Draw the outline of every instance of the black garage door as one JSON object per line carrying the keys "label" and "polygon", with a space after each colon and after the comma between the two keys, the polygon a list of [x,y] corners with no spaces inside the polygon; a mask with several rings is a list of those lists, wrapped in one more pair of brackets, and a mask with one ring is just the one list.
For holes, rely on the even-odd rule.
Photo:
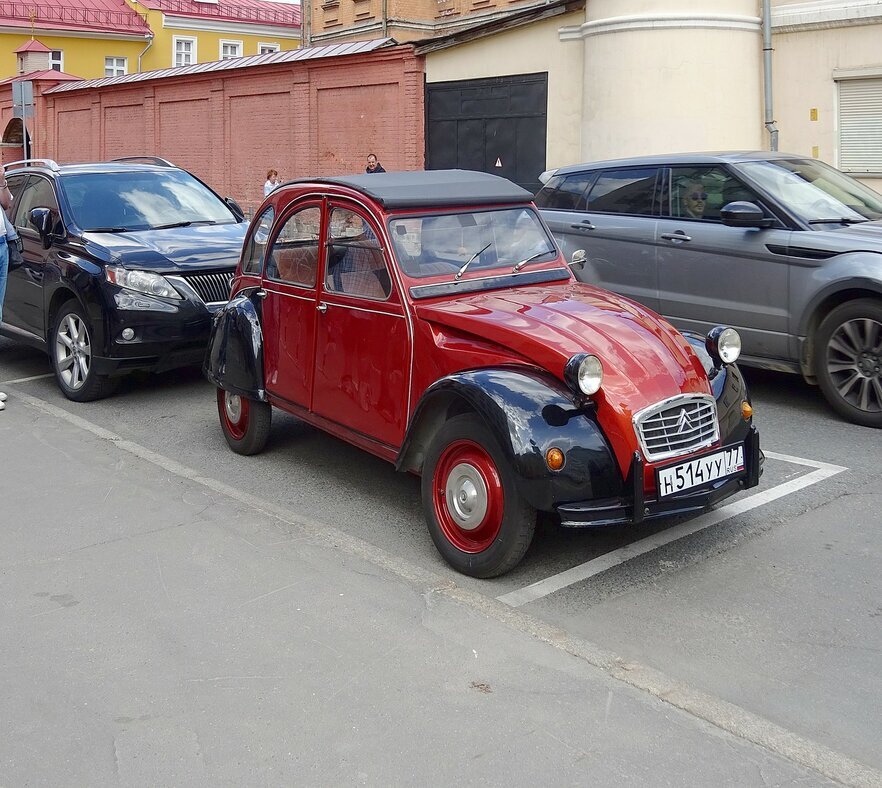
{"label": "black garage door", "polygon": [[538,175],[545,169],[547,98],[547,73],[426,84],[426,165],[427,169],[463,168],[482,171],[506,177],[534,193],[540,186]]}

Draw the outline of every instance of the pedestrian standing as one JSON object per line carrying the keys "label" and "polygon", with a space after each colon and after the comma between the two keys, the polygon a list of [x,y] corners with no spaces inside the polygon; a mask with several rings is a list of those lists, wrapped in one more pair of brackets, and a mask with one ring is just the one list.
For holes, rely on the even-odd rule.
{"label": "pedestrian standing", "polygon": [[281,181],[278,171],[274,169],[269,169],[267,173],[266,180],[264,186],[264,197],[268,196],[272,191],[280,185]]}
{"label": "pedestrian standing", "polygon": [[385,173],[386,171],[378,161],[377,156],[372,153],[368,155],[367,159],[366,174],[381,173]]}
{"label": "pedestrian standing", "polygon": [[[11,208],[13,201],[13,196],[8,188],[5,175],[5,170],[0,169],[2,180],[0,184],[0,208],[3,214],[4,230],[0,244],[0,324],[2,324],[2,308],[5,295],[9,261],[9,251],[8,244],[15,241],[17,234],[6,216],[5,211]],[[0,411],[5,410],[7,397],[6,393],[0,391]]]}

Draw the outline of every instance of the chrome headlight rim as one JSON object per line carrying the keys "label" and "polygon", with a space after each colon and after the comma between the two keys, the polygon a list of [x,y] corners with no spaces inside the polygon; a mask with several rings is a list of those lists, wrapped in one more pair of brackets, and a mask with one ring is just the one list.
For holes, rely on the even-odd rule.
{"label": "chrome headlight rim", "polygon": [[176,300],[183,300],[183,297],[166,277],[156,272],[139,269],[129,269],[119,266],[107,266],[104,271],[107,281],[123,289],[143,294],[154,298]]}
{"label": "chrome headlight rim", "polygon": [[564,374],[565,382],[574,393],[585,396],[593,396],[601,389],[603,378],[603,367],[601,359],[592,353],[580,353],[572,356],[565,365]]}
{"label": "chrome headlight rim", "polygon": [[720,325],[715,327],[708,332],[705,343],[706,349],[717,366],[726,366],[736,363],[741,354],[742,344],[740,334],[732,327]]}

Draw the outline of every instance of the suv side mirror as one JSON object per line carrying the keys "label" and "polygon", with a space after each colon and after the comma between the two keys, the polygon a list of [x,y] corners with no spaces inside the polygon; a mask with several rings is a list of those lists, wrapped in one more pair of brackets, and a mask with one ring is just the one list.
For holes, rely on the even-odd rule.
{"label": "suv side mirror", "polygon": [[580,249],[573,252],[571,260],[569,264],[571,268],[583,269],[588,258],[584,249]]}
{"label": "suv side mirror", "polygon": [[52,243],[52,236],[51,238],[53,220],[52,213],[49,208],[39,207],[31,210],[28,216],[30,224],[36,229],[40,236],[43,248],[48,249]]}
{"label": "suv side mirror", "polygon": [[753,203],[744,201],[736,201],[726,204],[720,211],[720,215],[723,225],[737,227],[752,227],[759,228],[772,226],[776,223],[774,219],[766,217],[760,207]]}
{"label": "suv side mirror", "polygon": [[245,217],[245,213],[239,205],[233,198],[229,197],[225,197],[224,201],[236,217],[239,222],[243,221]]}

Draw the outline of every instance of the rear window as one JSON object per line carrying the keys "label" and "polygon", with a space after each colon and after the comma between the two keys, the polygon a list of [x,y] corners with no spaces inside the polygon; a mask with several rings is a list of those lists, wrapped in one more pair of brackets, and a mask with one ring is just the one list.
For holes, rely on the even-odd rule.
{"label": "rear window", "polygon": [[119,232],[155,229],[192,224],[213,224],[236,223],[237,219],[222,200],[193,176],[181,170],[157,171],[156,170],[78,174],[64,176],[61,180],[62,188],[67,198],[74,222],[85,231]]}

